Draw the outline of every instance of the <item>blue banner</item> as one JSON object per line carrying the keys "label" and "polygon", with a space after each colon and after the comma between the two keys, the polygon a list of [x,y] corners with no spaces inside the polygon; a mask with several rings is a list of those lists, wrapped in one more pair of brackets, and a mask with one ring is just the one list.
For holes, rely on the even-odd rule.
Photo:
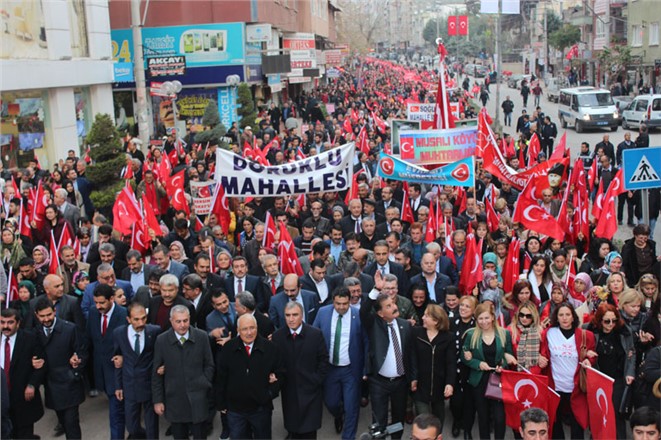
{"label": "blue banner", "polygon": [[475,157],[471,156],[430,171],[424,168],[412,164],[390,155],[381,152],[378,169],[378,175],[383,178],[414,183],[438,185],[446,185],[466,187],[473,187],[475,183]]}
{"label": "blue banner", "polygon": [[[196,67],[238,65],[245,65],[245,23],[217,23],[215,24],[205,24],[181,26],[143,28],[142,35],[144,54],[145,59],[152,57],[175,56],[185,56],[186,67]],[[120,62],[129,62],[133,59],[132,48],[132,33],[130,29],[111,30],[113,58]]]}
{"label": "blue banner", "polygon": [[125,82],[134,82],[134,71],[132,62],[117,62],[113,64],[114,82],[122,83]]}
{"label": "blue banner", "polygon": [[236,87],[219,87],[218,90],[217,99],[221,121],[227,130],[230,129],[233,122],[238,121],[238,115],[237,110],[238,106],[237,101],[238,96]]}

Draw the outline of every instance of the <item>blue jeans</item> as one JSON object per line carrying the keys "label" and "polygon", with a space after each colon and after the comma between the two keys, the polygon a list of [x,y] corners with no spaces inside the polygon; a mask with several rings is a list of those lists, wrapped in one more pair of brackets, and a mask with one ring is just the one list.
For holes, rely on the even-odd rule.
{"label": "blue jeans", "polygon": [[512,121],[512,114],[511,112],[508,112],[504,113],[504,121],[505,125],[511,125]]}
{"label": "blue jeans", "polygon": [[344,414],[344,426],[342,434],[342,439],[348,439],[353,440],[356,435],[360,408],[359,404],[360,398],[360,386],[362,378],[356,376],[352,373],[351,366],[338,367],[336,366],[331,366],[324,383],[324,397],[325,405],[334,417],[339,417],[342,413],[342,405]]}
{"label": "blue jeans", "polygon": [[252,412],[237,412],[227,411],[230,438],[235,439],[245,439],[249,438],[258,439],[272,439],[271,431],[272,425],[271,421],[272,415],[272,410],[266,407],[262,407],[257,410]]}

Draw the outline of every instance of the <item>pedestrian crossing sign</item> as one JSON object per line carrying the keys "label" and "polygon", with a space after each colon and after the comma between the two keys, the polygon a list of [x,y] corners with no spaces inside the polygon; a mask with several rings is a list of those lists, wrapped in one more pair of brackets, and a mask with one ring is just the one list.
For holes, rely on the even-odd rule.
{"label": "pedestrian crossing sign", "polygon": [[625,190],[633,190],[655,188],[661,187],[661,147],[651,147],[649,148],[638,148],[628,149],[623,151],[623,167]]}

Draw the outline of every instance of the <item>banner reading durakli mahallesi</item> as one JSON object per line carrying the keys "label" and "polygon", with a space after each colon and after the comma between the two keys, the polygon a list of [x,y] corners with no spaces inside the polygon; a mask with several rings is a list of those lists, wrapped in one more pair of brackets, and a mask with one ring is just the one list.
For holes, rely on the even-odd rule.
{"label": "banner reading durakli mahallesi", "polygon": [[341,191],[348,189],[352,182],[355,150],[354,143],[349,143],[305,159],[281,165],[266,167],[226,150],[217,149],[216,180],[221,182],[227,196],[232,197],[250,196],[255,197],[276,197],[320,192]]}

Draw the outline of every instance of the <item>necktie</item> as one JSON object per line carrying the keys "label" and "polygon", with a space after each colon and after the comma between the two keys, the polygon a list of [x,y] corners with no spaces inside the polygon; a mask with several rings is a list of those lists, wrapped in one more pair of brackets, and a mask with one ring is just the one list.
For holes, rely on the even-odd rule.
{"label": "necktie", "polygon": [[297,335],[297,334],[298,333],[294,332],[292,334],[292,338],[295,342]]}
{"label": "necktie", "polygon": [[134,347],[134,351],[137,353],[135,354],[140,354],[140,336],[137,332],[135,335]]}
{"label": "necktie", "polygon": [[182,345],[186,342],[186,338],[183,336],[181,336],[180,339],[179,339]]}
{"label": "necktie", "polygon": [[49,337],[50,337],[50,336],[52,332],[52,328],[48,327],[46,327],[45,330],[46,332],[46,336]]}
{"label": "necktie", "polygon": [[271,287],[272,296],[276,294],[276,286],[275,279],[272,278],[270,281]]}
{"label": "necktie", "polygon": [[6,336],[5,340],[4,353],[4,369],[6,377],[8,388],[10,388],[10,371],[11,353],[10,338]]}
{"label": "necktie", "polygon": [[341,340],[342,328],[342,315],[338,315],[335,332],[334,338],[333,353],[333,358],[332,360],[334,365],[339,365],[339,356]]}
{"label": "necktie", "polygon": [[380,269],[381,275],[386,275],[386,270],[385,266],[381,266]]}
{"label": "necktie", "polygon": [[395,355],[396,364],[396,368],[398,376],[404,375],[404,370],[403,357],[398,338],[392,323],[388,324],[388,328],[389,327]]}
{"label": "necktie", "polygon": [[107,314],[104,314],[103,316],[102,327],[101,332],[103,337],[105,336],[107,329],[108,323],[108,319]]}
{"label": "necktie", "polygon": [[359,220],[356,220],[355,223],[355,232],[356,234],[360,234],[362,230],[361,229],[361,225]]}
{"label": "necktie", "polygon": [[246,345],[245,348],[246,352],[248,356],[249,358],[251,354],[251,350],[249,345]]}
{"label": "necktie", "polygon": [[243,288],[242,281],[241,279],[238,279],[238,293],[242,293],[243,292]]}

